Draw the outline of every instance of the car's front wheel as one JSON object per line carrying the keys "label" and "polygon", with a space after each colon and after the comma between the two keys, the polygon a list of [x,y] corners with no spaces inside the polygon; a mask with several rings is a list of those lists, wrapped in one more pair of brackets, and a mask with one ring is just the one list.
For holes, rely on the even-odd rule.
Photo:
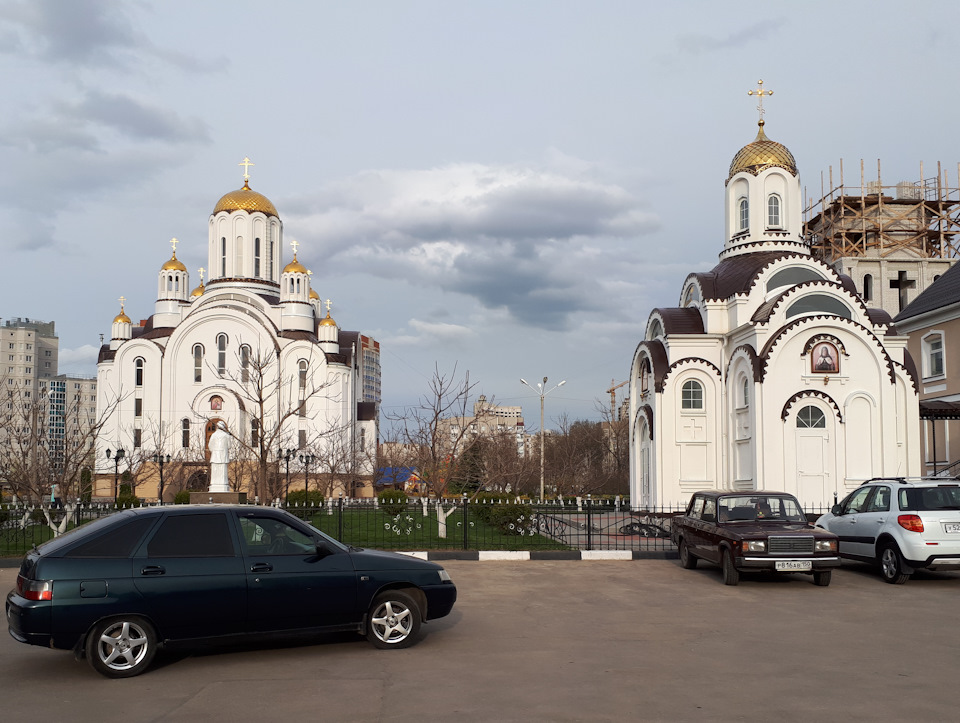
{"label": "car's front wheel", "polygon": [[112,678],[125,678],[139,675],[150,665],[156,653],[157,643],[156,635],[151,625],[140,617],[131,616],[102,621],[94,626],[87,637],[86,648],[86,657],[95,670],[105,676]]}
{"label": "car's front wheel", "polygon": [[731,551],[727,550],[723,554],[722,564],[723,576],[723,581],[725,585],[735,586],[739,584],[740,574],[734,565],[733,558]]}
{"label": "car's front wheel", "polygon": [[375,646],[382,649],[407,648],[415,642],[420,629],[422,616],[419,606],[411,595],[401,590],[390,590],[377,596],[372,605],[368,616],[367,627],[367,639]]}
{"label": "car's front wheel", "polygon": [[679,547],[679,556],[682,567],[686,569],[694,569],[697,565],[697,558],[690,552],[689,547],[685,539],[681,539]]}
{"label": "car's front wheel", "polygon": [[889,583],[894,584],[904,584],[909,577],[909,575],[903,572],[903,560],[900,552],[896,545],[892,543],[887,543],[881,550],[879,558],[881,571],[884,580]]}
{"label": "car's front wheel", "polygon": [[827,586],[830,584],[832,577],[832,571],[826,569],[826,571],[813,572],[813,577],[815,585],[820,586]]}

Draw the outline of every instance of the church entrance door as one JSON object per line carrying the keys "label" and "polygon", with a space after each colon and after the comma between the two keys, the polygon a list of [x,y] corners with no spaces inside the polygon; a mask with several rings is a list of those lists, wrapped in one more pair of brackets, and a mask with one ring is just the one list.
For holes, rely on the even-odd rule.
{"label": "church entrance door", "polygon": [[798,496],[802,504],[821,504],[826,497],[827,482],[830,476],[827,467],[829,456],[829,443],[827,433],[823,430],[798,430],[797,449]]}

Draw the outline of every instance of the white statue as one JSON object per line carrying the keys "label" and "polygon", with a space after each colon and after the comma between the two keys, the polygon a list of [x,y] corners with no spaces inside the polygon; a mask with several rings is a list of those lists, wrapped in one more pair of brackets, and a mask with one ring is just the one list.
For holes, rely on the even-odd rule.
{"label": "white statue", "polygon": [[230,459],[230,436],[226,431],[226,424],[220,420],[217,424],[217,429],[211,436],[209,440],[210,460],[210,479],[209,492],[229,492],[228,469]]}

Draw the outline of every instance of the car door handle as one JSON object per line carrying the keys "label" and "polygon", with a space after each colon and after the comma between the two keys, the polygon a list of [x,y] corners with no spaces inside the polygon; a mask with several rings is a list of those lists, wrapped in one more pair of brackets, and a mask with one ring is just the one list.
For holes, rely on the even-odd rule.
{"label": "car door handle", "polygon": [[165,575],[165,568],[161,566],[144,566],[141,571],[141,575],[150,576]]}
{"label": "car door handle", "polygon": [[260,572],[265,572],[272,571],[273,567],[270,563],[260,562],[262,563],[256,563],[251,566],[250,571],[255,573]]}

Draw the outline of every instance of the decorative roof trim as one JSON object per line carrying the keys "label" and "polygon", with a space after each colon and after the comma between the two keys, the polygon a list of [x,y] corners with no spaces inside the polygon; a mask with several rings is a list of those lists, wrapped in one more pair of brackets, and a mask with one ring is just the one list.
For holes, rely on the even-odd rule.
{"label": "decorative roof trim", "polygon": [[808,389],[796,393],[785,402],[781,414],[781,420],[785,422],[790,410],[794,404],[804,399],[814,398],[818,398],[833,406],[838,420],[841,424],[845,423],[839,406],[835,400],[827,394],[819,390]]}
{"label": "decorative roof trim", "polygon": [[815,345],[821,342],[828,342],[836,346],[843,356],[849,357],[849,355],[841,341],[836,337],[832,335],[823,333],[825,334],[818,334],[811,337],[808,340],[800,356],[805,356],[810,353]]}
{"label": "decorative roof trim", "polygon": [[745,357],[750,363],[753,373],[753,381],[757,383],[762,381],[764,362],[758,355],[755,349],[747,344],[736,347],[730,357],[724,374],[724,378],[729,379],[730,375],[730,369],[737,360]]}
{"label": "decorative roof trim", "polygon": [[652,408],[649,404],[645,404],[638,408],[638,417],[641,413],[645,417],[649,430],[651,442],[654,438],[654,433],[653,412]]}
{"label": "decorative roof trim", "polygon": [[685,357],[671,364],[664,376],[663,386],[665,386],[667,377],[674,371],[683,366],[694,364],[703,366],[713,371],[720,380],[724,379],[720,369],[710,361],[697,357]]}

